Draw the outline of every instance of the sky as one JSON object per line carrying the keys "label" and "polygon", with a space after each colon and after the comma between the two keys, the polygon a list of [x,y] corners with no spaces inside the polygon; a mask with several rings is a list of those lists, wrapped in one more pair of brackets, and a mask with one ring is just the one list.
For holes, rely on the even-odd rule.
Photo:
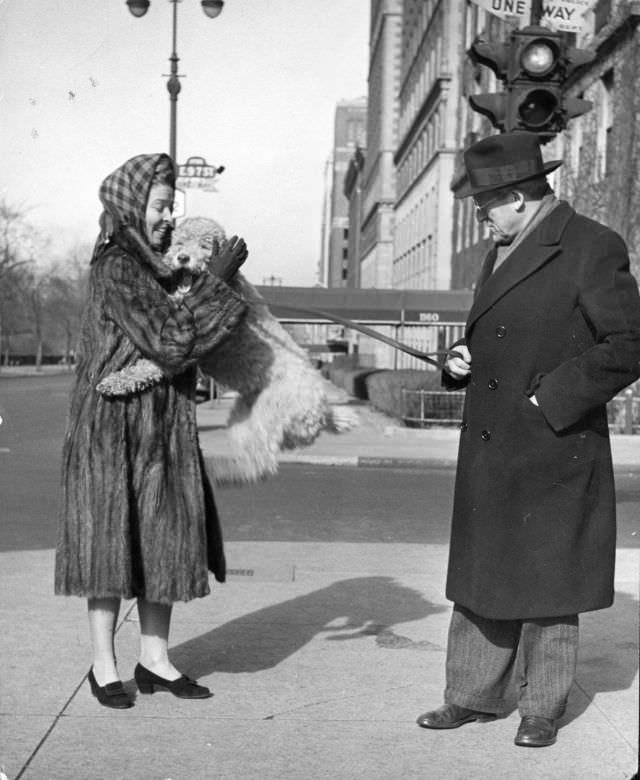
{"label": "sky", "polygon": [[[251,253],[244,269],[248,278],[258,284],[273,275],[287,285],[314,285],[320,253],[325,162],[332,151],[334,108],[339,101],[367,94],[369,0],[226,0],[222,15],[212,20],[205,16],[198,0],[183,0],[178,4],[177,47],[182,88],[178,103],[177,162],[184,163],[189,156],[203,157],[209,165],[226,166],[217,183],[217,192],[205,196],[186,190],[188,215],[216,218],[230,234],[243,235]],[[169,151],[169,101],[166,82],[171,51],[172,5],[168,0],[153,0],[145,17],[133,18],[123,0],[0,0],[0,196],[23,209],[30,223],[50,235],[54,254],[62,255],[81,243],[94,243],[100,209],[97,193],[102,178],[135,154]]]}

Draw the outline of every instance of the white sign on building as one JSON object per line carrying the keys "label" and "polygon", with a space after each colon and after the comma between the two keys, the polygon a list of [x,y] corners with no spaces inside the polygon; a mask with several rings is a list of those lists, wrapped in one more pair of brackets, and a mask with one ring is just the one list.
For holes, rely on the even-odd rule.
{"label": "white sign on building", "polygon": [[[540,24],[562,32],[584,32],[588,22],[586,15],[595,4],[594,0],[544,0]],[[531,17],[531,0],[472,0],[476,5],[497,16],[504,18],[521,17],[527,25]]]}

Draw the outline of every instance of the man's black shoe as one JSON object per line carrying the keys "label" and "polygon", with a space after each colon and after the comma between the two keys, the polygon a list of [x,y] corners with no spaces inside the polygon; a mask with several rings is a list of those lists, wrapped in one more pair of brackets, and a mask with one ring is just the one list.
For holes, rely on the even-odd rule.
{"label": "man's black shoe", "polygon": [[416,722],[420,726],[424,728],[437,729],[450,729],[457,728],[468,722],[494,720],[495,714],[480,712],[453,704],[445,704],[435,710],[429,711],[419,716]]}
{"label": "man's black shoe", "polygon": [[516,746],[535,747],[543,747],[551,745],[556,742],[557,730],[556,720],[537,716],[526,716],[522,718],[516,737],[514,741]]}

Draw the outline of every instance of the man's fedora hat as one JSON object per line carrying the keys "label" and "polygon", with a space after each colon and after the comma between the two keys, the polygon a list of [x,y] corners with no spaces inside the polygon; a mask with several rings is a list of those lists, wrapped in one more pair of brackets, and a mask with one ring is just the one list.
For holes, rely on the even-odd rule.
{"label": "man's fedora hat", "polygon": [[548,174],[562,164],[562,160],[543,162],[538,136],[534,133],[522,131],[489,136],[473,144],[464,151],[464,161],[468,180],[455,195],[455,198],[462,198],[499,189],[521,182]]}

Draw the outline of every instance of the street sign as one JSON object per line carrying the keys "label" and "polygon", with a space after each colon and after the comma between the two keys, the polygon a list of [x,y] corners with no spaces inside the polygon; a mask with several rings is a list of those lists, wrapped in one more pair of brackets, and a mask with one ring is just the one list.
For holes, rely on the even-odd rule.
{"label": "street sign", "polygon": [[[564,32],[584,32],[587,25],[586,13],[594,6],[596,0],[543,0],[541,17],[538,23],[542,25],[548,25],[556,30]],[[531,16],[531,0],[471,0],[477,5],[489,12],[502,18],[513,17],[519,17],[525,19],[525,24],[529,23]]]}
{"label": "street sign", "polygon": [[198,157],[194,156],[188,158],[185,164],[178,165],[178,177],[176,183],[178,187],[198,189],[215,192],[217,191],[214,182],[215,178],[224,170],[224,166],[208,165],[204,157]]}

